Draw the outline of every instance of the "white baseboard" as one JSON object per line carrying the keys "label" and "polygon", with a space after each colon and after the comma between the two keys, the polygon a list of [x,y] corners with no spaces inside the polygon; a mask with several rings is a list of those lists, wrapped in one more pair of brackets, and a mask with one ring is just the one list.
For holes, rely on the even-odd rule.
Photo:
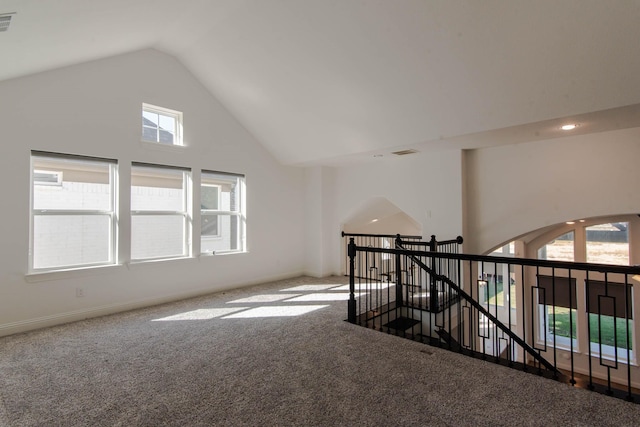
{"label": "white baseboard", "polygon": [[274,275],[237,284],[211,289],[202,289],[158,297],[143,299],[131,302],[112,304],[78,310],[1,324],[0,325],[0,337],[31,331],[44,328],[88,319],[127,311],[196,297],[255,285],[269,282],[294,278],[305,274],[301,271],[287,273]]}

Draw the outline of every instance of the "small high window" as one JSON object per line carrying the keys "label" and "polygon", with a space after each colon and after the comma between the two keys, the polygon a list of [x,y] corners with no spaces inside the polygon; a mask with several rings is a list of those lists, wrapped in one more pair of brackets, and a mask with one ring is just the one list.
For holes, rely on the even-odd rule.
{"label": "small high window", "polygon": [[153,142],[168,145],[183,145],[182,136],[182,114],[181,112],[168,109],[147,104],[142,104],[142,141]]}

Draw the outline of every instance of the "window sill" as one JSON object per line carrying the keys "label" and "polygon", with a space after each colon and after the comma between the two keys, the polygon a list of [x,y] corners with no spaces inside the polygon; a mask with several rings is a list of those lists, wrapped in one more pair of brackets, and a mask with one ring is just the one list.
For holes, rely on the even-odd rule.
{"label": "window sill", "polygon": [[190,262],[195,259],[192,257],[174,257],[172,258],[160,258],[150,259],[136,260],[125,263],[126,267],[131,270],[146,265],[151,265],[159,263],[164,263],[171,262],[169,263],[182,262]]}
{"label": "window sill", "polygon": [[115,272],[122,267],[122,264],[112,264],[108,265],[83,267],[60,270],[55,270],[29,273],[25,275],[25,280],[30,283],[34,283],[64,279],[99,275],[104,274],[110,274]]}
{"label": "window sill", "polygon": [[222,252],[214,252],[202,253],[197,257],[202,258],[206,258],[222,256],[236,255],[243,254],[247,254],[250,252],[246,251],[226,251]]}
{"label": "window sill", "polygon": [[[612,362],[615,362],[615,358],[612,346],[603,346],[605,350],[602,355],[602,359]],[[562,352],[571,353],[571,348],[568,341],[565,343],[556,342],[556,349]],[[597,344],[591,343],[591,352],[590,357],[596,360],[600,359],[600,355]],[[627,364],[628,360],[626,356],[627,354],[626,349],[618,349],[618,362]],[[577,341],[574,340],[573,354],[589,357],[589,353],[579,351]],[[630,366],[638,366],[633,350],[630,351],[631,361]],[[547,351],[553,352],[553,341],[549,341],[547,344]],[[543,346],[544,342],[540,340],[536,340],[536,344],[539,346]]]}

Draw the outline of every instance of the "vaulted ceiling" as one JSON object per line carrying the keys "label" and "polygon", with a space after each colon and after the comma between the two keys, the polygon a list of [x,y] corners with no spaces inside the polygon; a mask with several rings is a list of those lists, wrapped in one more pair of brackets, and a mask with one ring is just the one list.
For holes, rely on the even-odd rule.
{"label": "vaulted ceiling", "polygon": [[0,81],[11,78],[145,48],[154,48],[176,57],[272,154],[285,164],[337,164],[409,148],[424,150],[479,147],[560,137],[559,126],[568,120],[580,124],[574,133],[590,133],[640,125],[640,1],[632,0],[263,0],[0,0],[0,14],[13,13],[9,30],[0,33]]}

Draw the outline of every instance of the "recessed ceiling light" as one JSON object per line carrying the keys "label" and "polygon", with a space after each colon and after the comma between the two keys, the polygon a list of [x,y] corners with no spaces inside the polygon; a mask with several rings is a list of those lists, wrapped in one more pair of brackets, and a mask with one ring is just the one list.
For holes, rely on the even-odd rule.
{"label": "recessed ceiling light", "polygon": [[561,127],[561,129],[567,131],[575,129],[577,126],[577,124],[566,124]]}
{"label": "recessed ceiling light", "polygon": [[377,222],[379,220],[376,218],[374,219],[373,220],[372,218],[371,223]]}
{"label": "recessed ceiling light", "polygon": [[566,223],[567,225],[571,225],[575,224],[575,221],[567,221]]}

